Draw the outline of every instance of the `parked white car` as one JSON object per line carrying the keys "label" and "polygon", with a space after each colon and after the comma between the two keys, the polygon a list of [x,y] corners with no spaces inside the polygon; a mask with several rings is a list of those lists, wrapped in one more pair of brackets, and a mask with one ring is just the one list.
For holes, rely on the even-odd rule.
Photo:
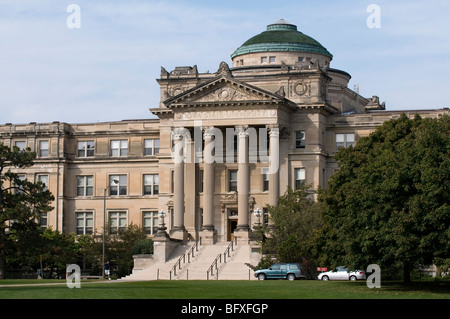
{"label": "parked white car", "polygon": [[318,275],[318,279],[327,281],[328,280],[349,280],[353,281],[360,280],[364,280],[366,279],[366,275],[364,271],[360,270],[353,271],[349,272],[347,268],[341,267],[337,267],[337,269],[336,270],[323,272]]}

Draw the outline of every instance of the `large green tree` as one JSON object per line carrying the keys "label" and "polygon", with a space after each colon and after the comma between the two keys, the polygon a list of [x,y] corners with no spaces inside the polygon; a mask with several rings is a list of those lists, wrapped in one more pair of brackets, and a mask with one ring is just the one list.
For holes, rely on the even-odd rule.
{"label": "large green tree", "polygon": [[9,147],[0,142],[0,279],[4,279],[6,264],[6,256],[14,254],[17,250],[17,245],[24,244],[19,239],[28,238],[31,233],[35,234],[37,224],[40,214],[48,212],[53,209],[50,205],[54,198],[48,190],[46,190],[43,184],[39,182],[35,183],[27,180],[23,180],[14,171],[32,166],[35,158],[36,154],[29,149],[21,150],[17,146]]}
{"label": "large green tree", "polygon": [[[133,268],[133,254],[152,253],[153,243],[151,239],[148,239],[143,229],[131,223],[127,228],[121,230],[116,234],[111,234],[107,231],[105,238],[105,261],[110,261],[114,274],[120,277],[130,274]],[[80,256],[84,259],[86,266],[93,269],[97,272],[101,272],[102,266],[102,254],[103,240],[101,234],[91,234],[78,237],[78,242],[80,245]]]}
{"label": "large green tree", "polygon": [[403,113],[398,119],[387,121],[368,137],[361,138],[355,147],[345,149],[341,148],[335,157],[339,162],[339,169],[329,180],[328,188],[320,192],[319,199],[324,205],[323,217],[325,224],[317,244],[320,250],[322,261],[331,266],[342,264],[352,267],[361,267],[374,263],[379,264],[382,271],[394,267],[403,267],[404,281],[410,281],[410,269],[416,264],[430,264],[436,261],[449,258],[450,218],[450,123],[448,115],[437,119],[423,118],[417,115],[411,120]]}
{"label": "large green tree", "polygon": [[312,272],[314,268],[314,245],[318,231],[322,226],[322,222],[320,204],[314,198],[314,194],[311,193],[308,186],[304,185],[295,190],[288,188],[284,195],[279,198],[278,202],[278,206],[268,206],[268,211],[271,222],[269,226],[265,226],[264,230],[268,235],[263,244],[263,250],[266,252],[272,252],[276,254],[279,261],[284,262],[300,262]]}

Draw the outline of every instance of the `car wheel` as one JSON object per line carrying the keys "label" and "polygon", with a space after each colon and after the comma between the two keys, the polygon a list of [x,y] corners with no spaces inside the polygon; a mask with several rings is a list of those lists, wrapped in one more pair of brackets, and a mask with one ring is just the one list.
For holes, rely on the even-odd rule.
{"label": "car wheel", "polygon": [[356,276],[351,276],[350,279],[352,281],[357,281],[357,280]]}
{"label": "car wheel", "polygon": [[259,281],[260,280],[265,280],[266,276],[265,278],[265,274],[262,273],[257,275],[259,276],[257,277]]}
{"label": "car wheel", "polygon": [[322,280],[327,281],[329,280],[329,277],[328,276],[324,276],[323,275]]}
{"label": "car wheel", "polygon": [[287,279],[291,281],[295,280],[295,275],[293,274],[288,274],[287,277]]}

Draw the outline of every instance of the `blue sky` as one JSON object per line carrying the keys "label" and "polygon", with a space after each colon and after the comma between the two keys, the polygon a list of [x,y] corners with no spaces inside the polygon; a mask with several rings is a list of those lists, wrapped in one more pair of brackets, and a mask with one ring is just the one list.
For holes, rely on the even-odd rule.
{"label": "blue sky", "polygon": [[[265,30],[267,25],[282,18],[298,26],[298,30],[316,39],[334,55],[331,67],[347,71],[352,77],[349,88],[359,83],[360,93],[367,98],[377,94],[389,110],[416,109],[432,109],[450,107],[447,96],[450,88],[450,80],[447,74],[450,68],[450,2],[445,0],[417,1],[334,1],[330,0],[312,1],[213,1],[201,1],[43,0],[0,0],[0,124],[56,121],[76,123],[152,118],[149,108],[159,105],[159,88],[155,79],[159,77],[161,65],[169,71],[178,66],[197,65],[200,72],[216,72],[221,61],[231,64],[230,54],[249,38]],[[366,21],[370,14],[366,9],[372,2],[381,8],[381,28],[368,28]],[[80,9],[80,28],[69,29],[65,21],[72,14],[65,11],[70,4],[77,4]]]}

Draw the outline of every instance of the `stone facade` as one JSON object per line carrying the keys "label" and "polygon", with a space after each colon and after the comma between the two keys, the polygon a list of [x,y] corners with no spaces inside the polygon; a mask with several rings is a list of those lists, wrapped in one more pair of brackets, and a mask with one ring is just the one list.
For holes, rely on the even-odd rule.
{"label": "stone facade", "polygon": [[[331,56],[305,51],[248,52],[233,56],[233,67],[221,62],[216,73],[199,73],[197,67],[178,67],[170,72],[162,68],[158,82],[161,92],[160,106],[149,110],[159,119],[132,120],[115,122],[73,124],[56,122],[0,125],[0,142],[10,146],[28,147],[37,153],[35,165],[19,172],[25,179],[44,180],[55,197],[54,210],[42,218],[42,225],[64,232],[87,233],[102,232],[105,211],[109,227],[113,232],[132,223],[144,227],[150,237],[157,233],[158,212],[163,209],[167,214],[165,221],[170,238],[181,240],[195,240],[201,237],[204,244],[230,240],[237,236],[239,240],[247,241],[255,224],[264,221],[264,217],[257,218],[253,213],[257,207],[263,211],[267,204],[276,205],[277,199],[288,188],[305,183],[313,189],[327,185],[327,180],[338,167],[333,157],[338,147],[348,147],[386,121],[400,116],[401,111],[387,111],[377,96],[366,98],[348,88],[350,74],[330,67]],[[412,117],[417,113],[424,117],[434,117],[449,113],[448,109],[403,112]]]}

